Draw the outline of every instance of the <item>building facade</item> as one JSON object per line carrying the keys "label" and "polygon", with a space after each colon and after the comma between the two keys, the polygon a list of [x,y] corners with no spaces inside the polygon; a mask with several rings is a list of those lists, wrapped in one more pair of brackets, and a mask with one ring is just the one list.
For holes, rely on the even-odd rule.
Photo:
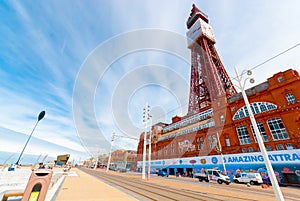
{"label": "building facade", "polygon": [[[137,155],[135,150],[117,150],[111,153],[110,169],[113,169],[117,171],[124,171],[122,170],[131,171],[135,171],[136,169]],[[103,164],[107,165],[108,160],[108,156],[103,160]]]}

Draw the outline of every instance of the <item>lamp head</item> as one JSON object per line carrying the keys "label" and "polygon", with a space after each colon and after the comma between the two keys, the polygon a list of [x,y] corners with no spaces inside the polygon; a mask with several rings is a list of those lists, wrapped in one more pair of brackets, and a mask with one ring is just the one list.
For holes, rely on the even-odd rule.
{"label": "lamp head", "polygon": [[40,112],[40,113],[38,117],[38,121],[39,121],[44,118],[45,114],[45,111],[44,111]]}
{"label": "lamp head", "polygon": [[252,84],[256,81],[252,78],[250,80],[251,85]]}
{"label": "lamp head", "polygon": [[247,70],[247,74],[248,76],[252,75],[252,71],[251,70]]}

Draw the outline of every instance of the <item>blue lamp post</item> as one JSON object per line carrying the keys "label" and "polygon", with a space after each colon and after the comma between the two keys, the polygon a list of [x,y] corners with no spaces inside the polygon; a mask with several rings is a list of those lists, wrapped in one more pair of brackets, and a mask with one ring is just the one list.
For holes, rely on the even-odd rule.
{"label": "blue lamp post", "polygon": [[27,145],[32,136],[33,133],[39,121],[44,118],[45,114],[45,111],[42,111],[38,116],[38,118],[36,123],[26,143],[25,144],[25,145],[16,163],[15,164],[15,165],[19,165],[20,160]]}

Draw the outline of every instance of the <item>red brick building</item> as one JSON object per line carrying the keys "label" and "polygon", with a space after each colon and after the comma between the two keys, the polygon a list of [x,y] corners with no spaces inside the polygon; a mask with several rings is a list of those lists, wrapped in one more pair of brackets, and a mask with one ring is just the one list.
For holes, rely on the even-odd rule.
{"label": "red brick building", "polygon": [[[160,123],[153,126],[152,149],[152,159],[159,159],[185,157],[218,154],[218,134],[223,153],[227,154],[259,151],[258,143],[256,141],[248,113],[241,92],[228,98],[226,104],[226,115],[219,116],[215,109],[208,107],[197,113],[181,117],[177,116],[173,117],[171,125]],[[280,72],[272,76],[265,82],[246,90],[250,103],[267,150],[277,150],[298,149],[300,144],[300,77],[297,71],[291,69],[284,72]],[[143,152],[143,132],[139,142],[138,149],[139,161]],[[220,126],[215,125],[218,119],[225,124]]]}

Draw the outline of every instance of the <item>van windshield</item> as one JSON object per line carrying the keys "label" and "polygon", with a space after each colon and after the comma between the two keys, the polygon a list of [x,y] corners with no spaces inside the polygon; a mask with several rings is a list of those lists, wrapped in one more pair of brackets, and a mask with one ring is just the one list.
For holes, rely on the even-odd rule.
{"label": "van windshield", "polygon": [[221,175],[226,176],[224,173],[220,172],[218,173]]}

